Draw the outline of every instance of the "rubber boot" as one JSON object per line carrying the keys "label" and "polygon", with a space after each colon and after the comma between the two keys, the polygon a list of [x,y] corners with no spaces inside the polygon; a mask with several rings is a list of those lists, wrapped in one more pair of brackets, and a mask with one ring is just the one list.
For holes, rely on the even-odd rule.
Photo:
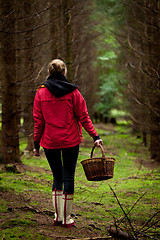
{"label": "rubber boot", "polygon": [[63,216],[62,200],[62,195],[63,191],[59,190],[54,189],[56,190],[52,191],[52,198],[54,210],[55,210],[55,214],[54,225],[60,225],[62,224]]}
{"label": "rubber boot", "polygon": [[62,197],[63,213],[64,214],[63,217],[62,226],[65,227],[69,228],[75,224],[73,218],[72,220],[71,215],[73,200],[73,194],[69,194],[65,193],[65,195],[64,193]]}

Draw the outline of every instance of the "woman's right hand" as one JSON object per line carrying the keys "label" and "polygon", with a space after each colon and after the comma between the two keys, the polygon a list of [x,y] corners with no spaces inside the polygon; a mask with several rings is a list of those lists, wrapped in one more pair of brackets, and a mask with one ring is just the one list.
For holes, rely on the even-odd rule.
{"label": "woman's right hand", "polygon": [[34,156],[40,156],[40,154],[38,149],[35,149],[33,150]]}

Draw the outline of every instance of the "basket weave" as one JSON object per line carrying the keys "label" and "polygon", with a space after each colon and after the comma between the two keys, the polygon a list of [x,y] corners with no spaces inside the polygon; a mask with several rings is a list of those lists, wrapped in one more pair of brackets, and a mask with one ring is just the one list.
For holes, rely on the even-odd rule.
{"label": "basket weave", "polygon": [[102,146],[100,145],[102,152],[102,157],[97,158],[93,158],[93,153],[95,146],[92,149],[91,154],[91,158],[81,161],[81,163],[83,167],[84,171],[88,181],[99,181],[106,180],[112,178],[113,178],[114,167],[115,159],[111,157],[105,157],[104,150]]}

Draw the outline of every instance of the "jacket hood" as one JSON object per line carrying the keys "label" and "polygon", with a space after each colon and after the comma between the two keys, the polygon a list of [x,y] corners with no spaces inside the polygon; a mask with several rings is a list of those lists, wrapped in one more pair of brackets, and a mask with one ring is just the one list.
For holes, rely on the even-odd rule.
{"label": "jacket hood", "polygon": [[51,75],[47,78],[47,80],[44,84],[51,93],[56,97],[61,97],[73,91],[78,88],[78,86],[74,84],[69,83],[63,74],[59,73],[55,73]]}

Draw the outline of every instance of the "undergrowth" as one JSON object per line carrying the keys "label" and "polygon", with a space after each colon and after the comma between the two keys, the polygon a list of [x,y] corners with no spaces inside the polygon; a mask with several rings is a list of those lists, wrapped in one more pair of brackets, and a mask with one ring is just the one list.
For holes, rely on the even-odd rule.
{"label": "undergrowth", "polygon": [[[113,178],[109,180],[93,182],[87,181],[86,177],[81,164],[82,160],[89,158],[93,144],[91,139],[84,131],[84,143],[81,145],[79,157],[77,164],[75,180],[75,190],[73,212],[76,217],[76,224],[81,226],[85,220],[91,227],[96,226],[94,230],[101,233],[101,235],[107,235],[107,227],[112,225],[120,227],[121,230],[125,230],[128,223],[123,211],[124,210],[131,221],[136,231],[138,231],[149,221],[147,225],[143,230],[148,228],[147,233],[150,237],[158,238],[160,233],[159,230],[158,216],[160,195],[159,176],[159,168],[146,167],[141,163],[150,161],[148,151],[142,144],[142,140],[131,134],[130,126],[116,126],[110,130],[109,126],[99,129],[97,124],[97,131],[103,140],[105,153],[106,156],[111,156],[116,159]],[[0,178],[0,187],[1,193],[8,192],[15,193],[21,195],[25,198],[29,199],[31,205],[38,208],[44,204],[38,198],[39,195],[41,199],[50,198],[51,194],[52,180],[52,175],[48,164],[42,152],[40,159],[30,155],[23,155],[22,160],[23,164],[29,168],[16,174],[10,172],[6,172],[1,169]],[[7,200],[2,198],[0,207],[1,215],[1,231],[0,235],[1,239],[14,239],[23,238],[25,233],[25,239],[51,239],[43,236],[39,231],[36,232],[31,229],[38,223],[26,215],[19,214],[15,220],[15,215],[7,220],[4,216],[5,211],[8,215],[8,206],[10,206]],[[96,148],[94,151],[94,156],[102,156],[101,149]],[[21,151],[24,151],[26,145],[24,140],[21,145]],[[52,210],[50,205],[45,204],[44,209]],[[12,207],[15,206],[13,201]],[[155,218],[151,219],[154,214]]]}

